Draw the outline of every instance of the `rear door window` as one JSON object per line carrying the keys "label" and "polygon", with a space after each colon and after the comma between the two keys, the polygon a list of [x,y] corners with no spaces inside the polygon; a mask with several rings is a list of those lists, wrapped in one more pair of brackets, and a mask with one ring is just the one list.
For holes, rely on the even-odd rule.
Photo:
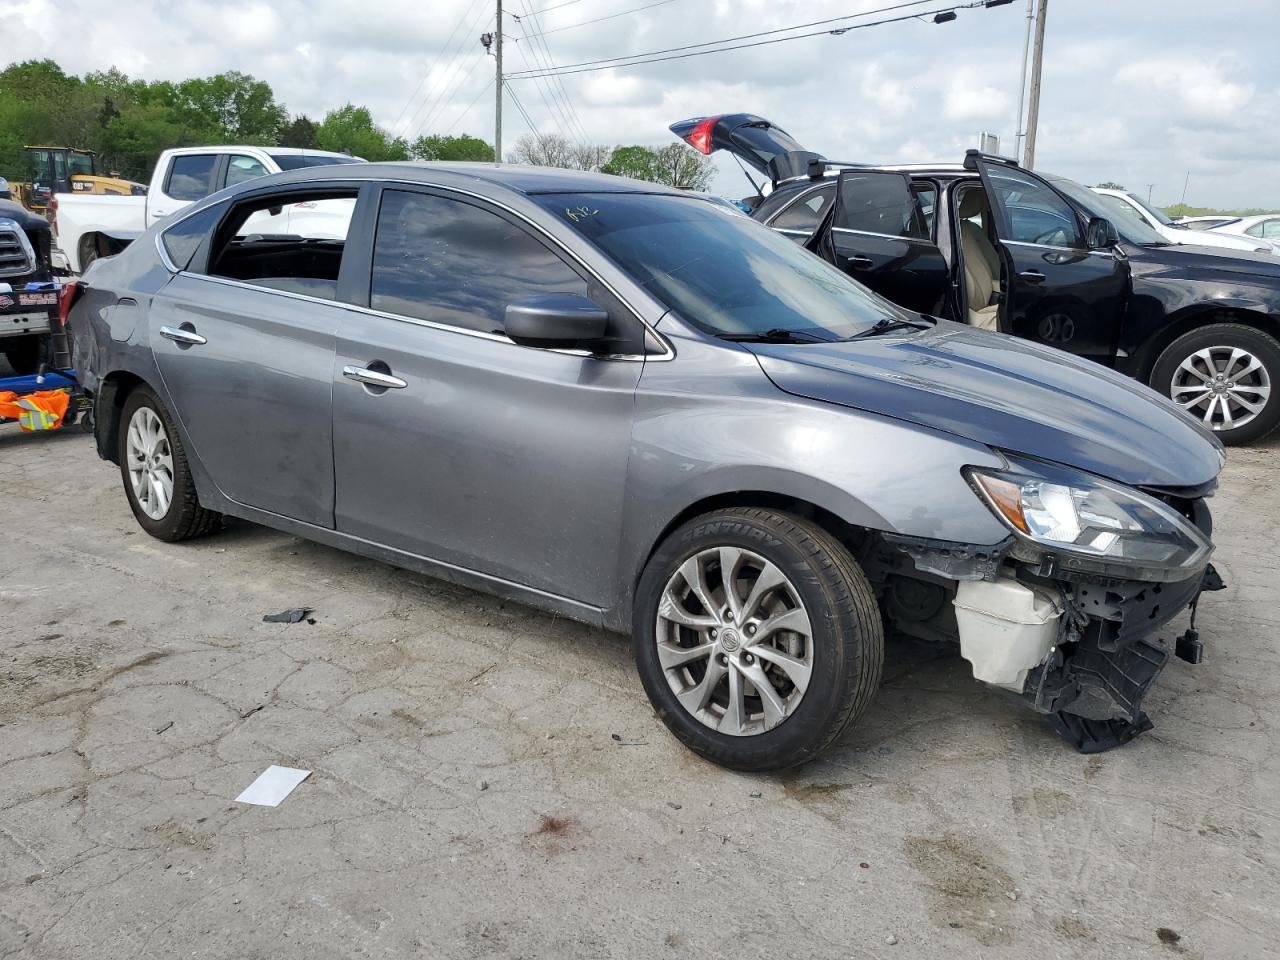
{"label": "rear door window", "polygon": [[219,159],[217,154],[190,154],[173,157],[164,192],[173,199],[193,201],[201,199],[215,191],[215,176]]}
{"label": "rear door window", "polygon": [[258,159],[246,155],[233,155],[229,157],[226,178],[226,186],[231,186],[267,175],[269,171]]}
{"label": "rear door window", "polygon": [[506,304],[532,295],[563,292],[590,296],[587,282],[545,245],[512,222],[476,205],[442,196],[389,189],[383,193],[374,246],[370,305],[373,309],[470,330],[502,334]]}
{"label": "rear door window", "polygon": [[842,171],[839,182],[840,196],[834,226],[838,229],[917,239],[928,239],[929,233],[920,200],[906,177],[898,173],[849,171]]}
{"label": "rear door window", "polygon": [[795,200],[778,215],[769,225],[775,229],[803,233],[806,237],[812,233],[826,213],[835,195],[835,184],[833,183],[812,191]]}

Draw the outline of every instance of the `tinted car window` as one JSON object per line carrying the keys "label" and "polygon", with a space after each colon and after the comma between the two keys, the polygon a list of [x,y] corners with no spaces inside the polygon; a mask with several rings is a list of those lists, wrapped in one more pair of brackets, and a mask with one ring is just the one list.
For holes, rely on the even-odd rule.
{"label": "tinted car window", "polygon": [[712,334],[750,334],[773,330],[804,332],[817,339],[834,340],[863,331],[882,318],[904,316],[904,312],[857,283],[835,267],[767,227],[716,205],[690,197],[632,194],[535,195],[532,199],[584,237],[662,302],[692,324]]}
{"label": "tinted car window", "polygon": [[214,228],[226,210],[225,204],[216,204],[187,217],[165,230],[162,235],[162,243],[172,263],[180,270],[187,270],[193,257],[203,240]]}
{"label": "tinted car window", "polygon": [[885,173],[846,173],[841,175],[839,183],[840,192],[834,226],[843,229],[905,237],[924,238],[928,236],[918,202],[907,179],[899,174]]}
{"label": "tinted car window", "polygon": [[[1081,246],[1082,242],[1073,210],[1067,202],[1038,180],[1014,170],[998,167],[990,169],[990,183],[1004,209],[1009,215],[1009,235],[1004,239],[1041,244],[1063,246]],[[1012,215],[1015,208],[1018,215]]]}
{"label": "tinted car window", "polygon": [[357,158],[352,157],[321,154],[271,154],[272,158],[283,171],[293,170],[308,167],[363,162]]}
{"label": "tinted car window", "polygon": [[229,159],[226,177],[226,187],[268,175],[268,171],[262,163],[253,157],[242,155],[233,155]]}
{"label": "tinted car window", "polygon": [[835,185],[831,184],[810,192],[792,203],[777,217],[770,223],[771,227],[778,229],[800,230],[811,233],[817,226],[835,195]]}
{"label": "tinted car window", "polygon": [[214,191],[214,176],[218,159],[217,155],[181,155],[174,157],[164,192],[172,198],[183,200],[200,200]]}
{"label": "tinted car window", "polygon": [[393,190],[384,192],[378,219],[374,250],[370,305],[374,309],[469,329],[501,333],[506,304],[537,294],[563,292],[588,295],[587,283],[552,251],[515,224],[473,204],[438,196]]}

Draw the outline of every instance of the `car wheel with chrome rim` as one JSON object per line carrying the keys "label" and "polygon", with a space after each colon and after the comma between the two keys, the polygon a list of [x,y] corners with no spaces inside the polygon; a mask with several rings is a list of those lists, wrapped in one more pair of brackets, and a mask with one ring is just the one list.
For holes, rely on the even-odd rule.
{"label": "car wheel with chrome rim", "polygon": [[706,758],[737,769],[768,770],[802,763],[830,745],[870,702],[879,680],[883,655],[882,625],[872,590],[848,550],[827,531],[804,518],[772,510],[740,508],[707,514],[682,526],[658,548],[641,579],[636,608],[635,652],[643,683],[661,718],[679,739]]}
{"label": "car wheel with chrome rim", "polygon": [[1241,324],[1217,323],[1190,332],[1175,340],[1161,355],[1153,367],[1151,383],[1207,428],[1215,432],[1225,444],[1243,444],[1259,439],[1280,425],[1280,343],[1264,332]]}

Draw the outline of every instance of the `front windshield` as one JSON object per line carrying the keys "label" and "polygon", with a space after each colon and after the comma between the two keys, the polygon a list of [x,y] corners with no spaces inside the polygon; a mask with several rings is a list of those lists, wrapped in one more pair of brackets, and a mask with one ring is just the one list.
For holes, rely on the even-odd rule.
{"label": "front windshield", "polygon": [[1172,225],[1177,226],[1171,219],[1160,210],[1149,204],[1133,193],[1129,193],[1125,195],[1135,204],[1140,207],[1159,223],[1166,226]]}
{"label": "front windshield", "polygon": [[71,151],[68,156],[68,165],[72,175],[79,175],[92,176],[96,174],[94,159],[90,154]]}
{"label": "front windshield", "polygon": [[1058,192],[1066,196],[1089,217],[1103,217],[1113,223],[1121,239],[1141,246],[1159,246],[1168,245],[1169,241],[1143,220],[1140,215],[1119,198],[1099,194],[1073,181],[1058,176],[1043,176]]}
{"label": "front windshield", "polygon": [[714,335],[735,336],[784,332],[829,341],[857,335],[885,318],[899,319],[908,315],[787,238],[727,208],[692,197],[640,194],[548,194],[531,198],[602,251],[668,307],[699,328]]}

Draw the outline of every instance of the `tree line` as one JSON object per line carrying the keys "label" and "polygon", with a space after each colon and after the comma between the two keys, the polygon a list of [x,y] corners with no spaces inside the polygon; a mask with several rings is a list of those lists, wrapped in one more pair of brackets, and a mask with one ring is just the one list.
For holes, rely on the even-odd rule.
{"label": "tree line", "polygon": [[[23,181],[29,174],[25,145],[68,146],[97,152],[100,170],[145,183],[160,152],[172,147],[231,143],[309,148],[348,153],[374,162],[409,159],[493,162],[493,146],[477,136],[430,134],[407,140],[379,127],[366,107],[348,103],[327,112],[318,122],[305,115],[291,115],[266,82],[236,71],[176,82],[135,79],[115,68],[78,76],[64,72],[56,62],[45,59],[11,64],[0,72],[0,176]],[[555,133],[520,137],[506,161],[600,171],[695,189],[705,189],[714,171],[709,159],[676,142],[657,149],[643,146],[586,146]]]}

